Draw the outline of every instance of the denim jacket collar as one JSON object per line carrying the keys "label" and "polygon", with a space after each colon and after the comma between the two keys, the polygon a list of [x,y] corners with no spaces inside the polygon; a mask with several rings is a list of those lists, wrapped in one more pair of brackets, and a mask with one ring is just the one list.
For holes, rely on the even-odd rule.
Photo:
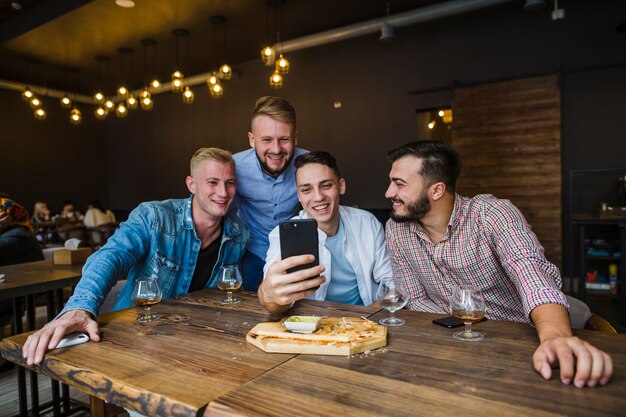
{"label": "denim jacket collar", "polygon": [[[232,214],[228,213],[224,219],[224,226],[223,239],[231,239],[237,236],[241,233],[240,229],[239,224],[236,217]],[[182,207],[182,211],[181,215],[183,216],[182,222],[183,228],[190,230],[195,230],[195,225],[193,221],[192,210],[192,202],[195,194],[191,194],[191,195],[185,202],[184,206]]]}

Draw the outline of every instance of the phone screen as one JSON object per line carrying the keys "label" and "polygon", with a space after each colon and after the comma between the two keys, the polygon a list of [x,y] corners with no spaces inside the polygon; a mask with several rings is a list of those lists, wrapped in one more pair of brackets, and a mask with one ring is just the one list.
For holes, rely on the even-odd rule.
{"label": "phone screen", "polygon": [[309,268],[319,264],[318,241],[317,222],[313,219],[303,219],[295,220],[282,221],[279,225],[279,230],[281,254],[282,259],[297,255],[310,254],[315,256],[315,260],[310,263],[292,268],[286,271],[289,273],[303,269]]}

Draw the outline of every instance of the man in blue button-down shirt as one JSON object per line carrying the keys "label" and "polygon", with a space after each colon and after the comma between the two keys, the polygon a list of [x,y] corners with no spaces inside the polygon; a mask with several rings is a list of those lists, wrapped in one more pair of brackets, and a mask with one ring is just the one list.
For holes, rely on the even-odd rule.
{"label": "man in blue button-down shirt", "polygon": [[247,223],[251,235],[242,262],[243,285],[247,290],[256,291],[262,278],[266,252],[269,246],[268,235],[280,221],[291,218],[298,212],[299,204],[296,192],[294,158],[309,151],[297,149],[296,113],[292,105],[285,99],[278,97],[262,97],[256,102],[251,121],[251,130],[248,134],[250,149],[233,155],[237,165],[237,193],[232,210],[238,210],[239,217]]}

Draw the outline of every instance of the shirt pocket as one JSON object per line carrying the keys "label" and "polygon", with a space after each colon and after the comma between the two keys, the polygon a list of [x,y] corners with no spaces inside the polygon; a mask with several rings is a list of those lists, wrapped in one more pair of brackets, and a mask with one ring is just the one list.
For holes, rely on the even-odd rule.
{"label": "shirt pocket", "polygon": [[164,298],[170,297],[173,288],[177,280],[181,265],[178,261],[167,256],[158,250],[156,250],[148,265],[147,269],[145,272],[145,276],[156,276],[162,291]]}

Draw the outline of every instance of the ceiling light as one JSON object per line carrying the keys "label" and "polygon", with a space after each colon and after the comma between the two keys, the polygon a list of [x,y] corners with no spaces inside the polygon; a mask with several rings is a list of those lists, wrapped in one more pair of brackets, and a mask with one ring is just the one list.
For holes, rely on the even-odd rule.
{"label": "ceiling light", "polygon": [[230,80],[232,77],[232,68],[227,64],[223,64],[220,68],[220,73],[221,77],[225,80]]}
{"label": "ceiling light", "polygon": [[115,0],[115,4],[120,7],[125,8],[132,8],[135,6],[135,2],[131,0]]}
{"label": "ceiling light", "polygon": [[104,120],[107,116],[108,112],[107,111],[103,106],[99,106],[94,112],[95,118],[98,120]]}
{"label": "ceiling light", "polygon": [[29,103],[31,108],[34,109],[41,107],[42,103],[40,99],[35,96],[33,96],[30,101]]}
{"label": "ceiling light", "polygon": [[141,108],[144,110],[151,110],[153,107],[153,101],[150,96],[145,96],[147,97],[142,97],[140,100]]}
{"label": "ceiling light", "polygon": [[150,82],[150,86],[155,89],[159,88],[160,86],[161,85],[159,80],[155,78]]}
{"label": "ceiling light", "polygon": [[428,128],[432,130],[433,129],[435,125],[435,121],[432,121],[428,123]]}
{"label": "ceiling light", "polygon": [[191,89],[188,86],[184,88],[184,92],[182,94],[182,99],[183,103],[188,104],[189,104],[193,103],[195,96],[195,95]]}
{"label": "ceiling light", "polygon": [[283,79],[282,75],[275,71],[270,77],[270,85],[271,87],[276,89],[281,88],[283,83]]}
{"label": "ceiling light", "polygon": [[220,98],[223,94],[223,88],[219,82],[215,84],[210,88],[210,93],[213,98]]}
{"label": "ceiling light", "polygon": [[108,112],[109,111],[113,110],[115,107],[115,105],[113,101],[109,99],[107,99],[104,104],[104,105]]}
{"label": "ceiling light", "polygon": [[117,89],[117,93],[119,97],[125,98],[128,96],[129,92],[128,88],[127,88],[123,85],[122,85]]}
{"label": "ceiling light", "polygon": [[122,100],[117,106],[115,111],[118,118],[124,118],[128,115],[128,111]]}
{"label": "ceiling light", "polygon": [[103,102],[105,97],[102,92],[99,91],[94,94],[94,100],[98,103],[99,103]]}
{"label": "ceiling light", "polygon": [[279,58],[276,62],[275,67],[276,71],[280,74],[286,74],[289,72],[290,66],[289,61],[285,58],[284,58],[283,54],[280,54]]}
{"label": "ceiling light", "polygon": [[47,115],[45,110],[43,108],[39,108],[35,110],[34,115],[35,119],[38,120],[45,120]]}
{"label": "ceiling light", "polygon": [[34,94],[28,87],[24,89],[21,95],[22,99],[26,101],[30,101],[31,99],[34,95]]}
{"label": "ceiling light", "polygon": [[209,77],[207,80],[207,83],[210,89],[213,85],[219,83],[219,79],[214,71]]}
{"label": "ceiling light", "polygon": [[81,119],[82,119],[80,110],[78,108],[74,107],[70,112],[70,122],[75,125],[79,125],[81,123]]}
{"label": "ceiling light", "polygon": [[68,96],[66,95],[64,95],[60,100],[61,107],[66,109],[71,108],[72,102]]}
{"label": "ceiling light", "polygon": [[394,27],[390,24],[385,22],[381,27],[381,35],[379,39],[380,40],[385,42],[389,42],[394,40],[395,38],[395,31]]}
{"label": "ceiling light", "polygon": [[136,99],[134,95],[130,94],[127,100],[127,106],[129,110],[135,110],[137,109],[139,104],[137,99]]}
{"label": "ceiling light", "polygon": [[270,46],[267,46],[262,49],[261,54],[262,61],[267,65],[272,65],[270,64],[274,61],[275,53],[274,49]]}
{"label": "ceiling light", "polygon": [[176,93],[182,92],[184,88],[183,80],[184,76],[181,71],[177,70],[172,73],[171,79],[172,79],[171,83],[172,91]]}

